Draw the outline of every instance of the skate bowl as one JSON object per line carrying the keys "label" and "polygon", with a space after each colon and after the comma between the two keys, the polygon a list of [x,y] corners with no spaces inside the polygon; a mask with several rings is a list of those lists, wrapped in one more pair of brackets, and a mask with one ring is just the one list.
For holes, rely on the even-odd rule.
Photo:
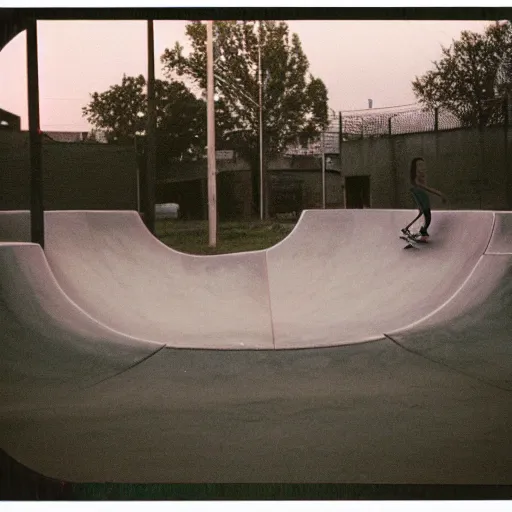
{"label": "skate bowl", "polygon": [[432,243],[414,252],[404,251],[397,234],[415,212],[409,211],[375,210],[327,210],[304,212],[291,234],[276,246],[261,251],[213,256],[197,256],[180,253],[165,246],[151,235],[135,212],[67,211],[45,213],[45,254],[55,278],[66,295],[89,315],[110,328],[131,336],[165,344],[169,347],[226,349],[268,349],[307,348],[369,341],[381,338],[383,334],[419,320],[442,304],[456,292],[486,249],[492,232],[494,217],[492,212],[436,212],[431,232]]}
{"label": "skate bowl", "polygon": [[387,334],[388,337],[410,351],[500,389],[512,391],[512,344],[509,339],[512,328],[512,213],[496,212],[493,232],[488,248],[452,299],[442,306],[434,310],[421,321]]}
{"label": "skate bowl", "polygon": [[[0,313],[4,329],[0,346],[0,382],[3,398],[0,408],[0,447],[16,460],[45,476],[73,482],[163,483],[289,483],[511,485],[510,448],[512,425],[511,275],[510,214],[503,212],[435,212],[430,246],[408,252],[394,235],[414,212],[306,212],[291,235],[271,249],[227,257],[200,257],[196,260],[158,244],[144,229],[130,213],[73,212],[64,223],[46,214],[48,235],[44,253],[36,244],[13,242],[0,244]],[[128,305],[136,290],[123,274],[144,275],[153,286],[143,288],[148,305],[162,297],[154,275],[143,266],[165,262],[175,293],[200,301],[201,311],[178,321],[188,329],[178,345],[178,328],[167,339],[148,336],[130,336],[157,315],[142,318],[120,330],[114,327],[122,316],[117,306],[98,320],[93,300],[101,294],[87,282],[109,279],[101,290],[111,299]],[[204,340],[201,329],[220,326],[208,313],[229,311],[233,295],[244,292],[236,322],[226,324],[229,343],[220,344],[220,330]],[[199,292],[191,275],[183,278],[192,296],[175,275],[188,271],[208,280]],[[120,251],[131,235],[131,247],[148,246],[145,250]],[[255,303],[258,321],[243,318]],[[259,328],[241,340],[245,326]],[[207,295],[221,302],[208,310]],[[222,279],[234,281],[218,291]],[[155,311],[143,310],[141,315],[156,315]],[[191,329],[187,322],[203,323]]]}
{"label": "skate bowl", "polygon": [[[140,362],[160,349],[164,345],[130,338],[107,328],[90,317],[67,298],[53,276],[40,246],[29,243],[0,243],[0,321],[2,325],[0,371],[2,378],[2,402],[5,407],[9,403],[21,404],[27,397],[40,403],[46,397],[52,401],[59,390],[79,389],[115,375]],[[29,393],[26,397],[21,391]]]}

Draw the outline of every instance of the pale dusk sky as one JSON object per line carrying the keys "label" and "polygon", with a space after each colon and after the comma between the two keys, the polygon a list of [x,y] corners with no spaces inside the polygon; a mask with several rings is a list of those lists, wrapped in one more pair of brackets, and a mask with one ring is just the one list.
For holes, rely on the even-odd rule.
{"label": "pale dusk sky", "polygon": [[[310,64],[310,72],[323,80],[328,89],[329,107],[336,111],[368,108],[368,98],[373,99],[373,109],[417,102],[410,86],[414,78],[433,68],[432,62],[441,58],[441,44],[447,46],[459,38],[461,31],[468,30],[482,33],[492,21],[403,21],[315,20],[311,21],[288,21],[290,30],[298,34]],[[38,21],[41,129],[48,131],[86,131],[91,128],[82,116],[81,108],[89,102],[89,93],[106,91],[111,85],[120,83],[123,75],[147,74],[146,45],[146,21]],[[0,107],[22,117],[22,129],[28,129],[27,113],[26,37],[23,31],[0,52]],[[171,48],[177,40],[188,50],[188,41],[185,35],[186,21],[157,21],[155,25],[155,64],[157,78],[163,78],[160,58],[165,48]]]}

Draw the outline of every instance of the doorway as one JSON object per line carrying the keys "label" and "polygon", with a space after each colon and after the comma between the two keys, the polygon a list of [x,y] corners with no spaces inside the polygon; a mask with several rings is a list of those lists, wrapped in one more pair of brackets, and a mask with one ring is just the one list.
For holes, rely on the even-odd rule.
{"label": "doorway", "polygon": [[365,175],[363,176],[349,176],[345,177],[345,204],[347,209],[370,208],[371,206],[370,180],[370,176]]}

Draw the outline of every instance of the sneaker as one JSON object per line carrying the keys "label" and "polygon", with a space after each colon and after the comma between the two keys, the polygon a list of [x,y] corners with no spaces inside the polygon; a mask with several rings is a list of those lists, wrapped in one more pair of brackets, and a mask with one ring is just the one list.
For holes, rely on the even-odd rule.
{"label": "sneaker", "polygon": [[425,228],[421,228],[419,234],[423,237],[429,237],[429,235],[426,229]]}

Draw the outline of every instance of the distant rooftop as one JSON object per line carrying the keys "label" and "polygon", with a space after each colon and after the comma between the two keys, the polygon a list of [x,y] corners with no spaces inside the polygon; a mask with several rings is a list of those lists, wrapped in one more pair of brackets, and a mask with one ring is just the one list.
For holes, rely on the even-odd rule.
{"label": "distant rooftop", "polygon": [[96,138],[86,131],[75,132],[71,131],[50,131],[42,130],[43,136],[53,141],[58,142],[66,143],[89,142],[97,142],[102,143],[107,142],[101,134],[96,134]]}
{"label": "distant rooftop", "polygon": [[0,108],[0,129],[5,130],[20,131],[21,124],[21,120],[20,116]]}

